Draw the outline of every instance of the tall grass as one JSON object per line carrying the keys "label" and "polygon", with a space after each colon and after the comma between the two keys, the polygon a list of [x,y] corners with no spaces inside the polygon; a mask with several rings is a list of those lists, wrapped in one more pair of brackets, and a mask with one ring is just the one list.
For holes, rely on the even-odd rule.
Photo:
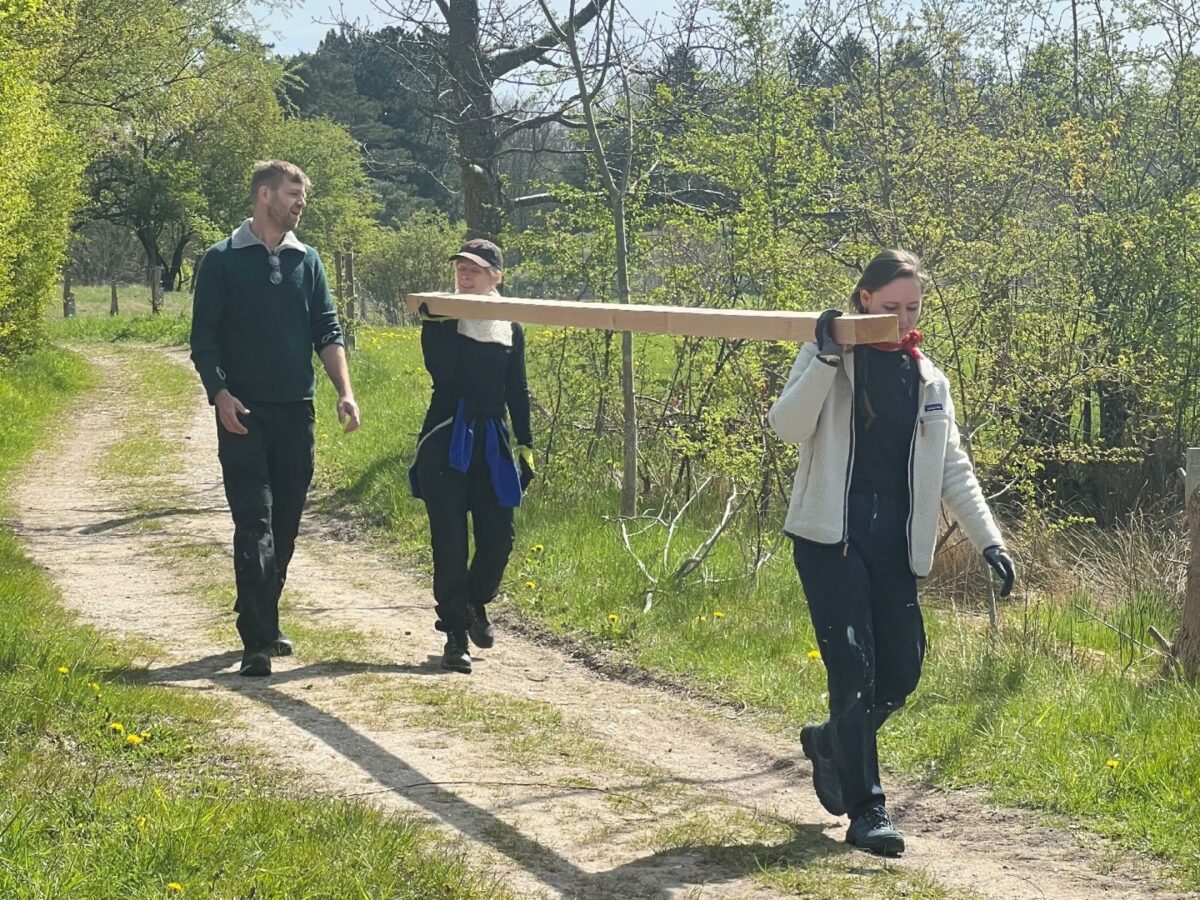
{"label": "tall grass", "polygon": [[[1063,591],[1018,592],[1019,599],[1002,604],[1000,637],[987,634],[986,581],[976,575],[961,582],[956,593],[925,597],[930,649],[924,680],[910,707],[895,717],[883,734],[885,763],[940,784],[986,786],[998,799],[1062,814],[1127,846],[1156,853],[1171,861],[1191,888],[1200,888],[1200,793],[1200,722],[1195,688],[1154,678],[1157,660],[1120,635],[1144,635],[1147,622],[1170,628],[1175,615],[1172,599],[1145,579],[1137,585],[1126,576],[1139,566],[1162,566],[1158,543],[1130,549],[1119,566],[1112,552],[1085,552],[1061,534],[1049,542],[1070,559],[1095,561],[1062,581]],[[518,514],[518,542],[505,581],[508,603],[543,627],[619,652],[628,662],[692,683],[719,698],[773,713],[790,729],[824,713],[824,678],[802,594],[790,561],[790,548],[778,533],[764,537],[741,523],[726,533],[700,573],[678,583],[662,578],[646,612],[648,581],[633,554],[656,576],[670,570],[709,533],[712,511],[679,522],[669,566],[660,565],[666,528],[647,520],[633,523],[629,552],[614,518],[619,500],[614,481],[589,474],[589,489],[566,495],[537,481]],[[426,569],[430,561],[423,506],[408,496],[406,474],[429,392],[416,330],[364,329],[354,361],[355,388],[365,416],[362,432],[341,437],[332,416],[333,398],[324,384],[318,399],[319,472],[337,498],[353,503],[362,516],[389,529],[402,553]],[[745,577],[748,548],[763,539],[773,554],[752,579]],[[972,551],[962,564],[980,571]],[[1130,537],[1094,536],[1094,540],[1134,541]]]}
{"label": "tall grass", "polygon": [[69,318],[62,317],[60,304],[49,309],[45,322],[47,335],[56,342],[136,342],[182,344],[187,342],[190,329],[191,295],[186,292],[165,293],[163,309],[158,315],[151,315],[149,287],[139,285],[119,287],[119,316],[109,316],[110,298],[108,286],[85,286],[71,288],[76,297],[76,316]]}
{"label": "tall grass", "polygon": [[[111,304],[111,288],[107,285],[74,285],[71,290],[76,299],[76,316],[85,318],[109,316]],[[149,286],[137,284],[120,284],[118,288],[118,298],[119,316],[146,316],[151,314],[151,298]],[[162,315],[176,316],[190,312],[192,296],[190,292],[184,291],[164,293]],[[62,318],[62,303],[56,303],[48,310],[48,319]]]}
{"label": "tall grass", "polygon": [[[25,557],[13,534],[0,528],[0,742],[0,897],[243,896],[497,897],[504,892],[472,871],[426,827],[408,820],[388,818],[362,804],[292,795],[274,773],[231,751],[213,735],[223,716],[221,705],[183,692],[139,685],[127,677],[135,668],[126,650],[70,619],[43,570]],[[52,435],[70,400],[92,382],[88,367],[73,355],[47,349],[0,370],[0,488],[7,485],[35,447]]]}

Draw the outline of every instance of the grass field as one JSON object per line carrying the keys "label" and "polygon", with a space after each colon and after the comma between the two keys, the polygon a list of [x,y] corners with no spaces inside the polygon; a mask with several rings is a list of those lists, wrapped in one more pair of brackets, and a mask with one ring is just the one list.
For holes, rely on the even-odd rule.
{"label": "grass field", "polygon": [[[76,316],[81,317],[109,317],[111,306],[111,288],[107,285],[77,285],[72,287],[72,292],[76,299]],[[120,316],[148,316],[151,311],[150,288],[146,285],[123,285],[118,285],[118,307]],[[191,308],[191,294],[186,290],[164,294],[164,305],[161,314],[169,317],[189,313]],[[48,312],[49,319],[62,318],[62,303],[56,303]]]}
{"label": "grass field", "polygon": [[[1156,680],[1154,659],[1132,657],[1120,636],[1092,616],[1112,622],[1171,621],[1170,603],[1151,593],[1106,597],[1078,591],[1062,595],[1034,593],[1027,602],[1002,605],[1002,637],[988,637],[981,599],[966,598],[965,610],[927,598],[926,618],[931,646],[924,679],[910,706],[891,721],[881,737],[883,759],[893,768],[942,785],[983,785],[1001,802],[1031,806],[1117,839],[1121,845],[1161,855],[1175,864],[1190,888],[1200,889],[1200,716],[1194,715],[1200,696],[1194,687]],[[590,488],[565,495],[536,482],[518,516],[518,542],[505,583],[509,606],[545,628],[614,650],[639,666],[688,681],[721,700],[769,711],[790,729],[823,714],[824,673],[788,548],[774,535],[776,554],[751,581],[742,577],[743,549],[755,536],[731,529],[708,563],[709,582],[692,581],[657,592],[651,610],[643,613],[646,579],[624,547],[615,521],[618,488],[602,468],[583,476]],[[355,385],[365,420],[361,432],[343,437],[332,414],[333,399],[324,383],[318,397],[319,474],[336,495],[391,532],[400,552],[426,570],[430,562],[423,506],[408,495],[406,474],[429,392],[416,330],[366,329],[354,358]],[[712,525],[685,520],[675,534],[676,556],[695,547]],[[632,547],[650,566],[662,552],[664,528],[634,540]]]}
{"label": "grass field", "polygon": [[[191,694],[129,683],[132,650],[71,621],[43,570],[26,557],[11,532],[0,531],[0,763],[0,897],[83,897],[87,898],[187,896],[293,897],[337,896],[490,898],[505,895],[496,885],[473,872],[426,826],[384,816],[364,804],[289,793],[285,778],[214,737],[224,715],[220,704]],[[52,438],[70,401],[91,383],[90,369],[73,354],[47,349],[0,371],[0,488],[7,484],[36,447]],[[141,452],[107,460],[115,473],[154,463]]]}
{"label": "grass field", "polygon": [[[1175,866],[1188,890],[1200,888],[1200,719],[1195,714],[1200,695],[1194,687],[1155,678],[1156,663],[1113,630],[1140,631],[1150,621],[1168,629],[1175,613],[1168,598],[1129,574],[1160,567],[1149,550],[1128,560],[1125,572],[1100,572],[1091,589],[1035,592],[1001,607],[1001,636],[988,636],[981,597],[925,598],[930,650],[923,682],[908,708],[893,718],[881,737],[883,759],[892,769],[947,786],[983,785],[997,801],[1037,808],[1070,823],[1113,837],[1118,845],[1158,855]],[[690,683],[717,698],[765,711],[790,730],[823,713],[824,674],[788,549],[774,533],[775,555],[751,581],[743,577],[743,549],[757,537],[732,527],[707,563],[708,582],[692,581],[658,590],[650,611],[643,611],[647,582],[615,525],[618,488],[603,459],[593,471],[536,481],[518,516],[518,542],[506,579],[507,606],[546,629],[613,651],[628,662]],[[318,397],[318,474],[338,504],[347,504],[390,535],[401,555],[427,571],[430,562],[423,506],[408,495],[406,473],[429,393],[415,329],[363,329],[352,367],[365,427],[350,437],[339,433],[328,384],[321,380]],[[671,561],[676,563],[706,535],[711,522],[685,518],[675,533]],[[631,541],[633,550],[656,571],[665,529],[654,528]],[[530,336],[531,353],[537,354],[541,332]],[[79,332],[76,339],[110,337]],[[1119,541],[1121,535],[1101,535],[1098,540]]]}

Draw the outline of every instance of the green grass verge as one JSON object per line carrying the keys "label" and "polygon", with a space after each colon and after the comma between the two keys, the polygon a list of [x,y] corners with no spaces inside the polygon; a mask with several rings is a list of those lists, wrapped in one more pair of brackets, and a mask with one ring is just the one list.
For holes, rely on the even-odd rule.
{"label": "green grass verge", "polygon": [[[1094,601],[1074,595],[1004,612],[1004,637],[993,644],[977,622],[930,601],[925,608],[930,649],[924,680],[910,707],[895,717],[881,737],[887,765],[943,785],[987,787],[999,801],[1044,809],[1169,861],[1189,888],[1200,888],[1200,718],[1193,714],[1200,696],[1193,687],[1153,679],[1153,662],[1124,659],[1119,637],[1081,612]],[[737,576],[744,569],[743,551],[757,536],[731,528],[707,563],[708,583],[692,580],[657,593],[649,613],[643,611],[647,583],[612,521],[618,506],[615,486],[601,465],[564,488],[564,473],[543,473],[518,515],[518,542],[505,583],[510,600],[522,614],[548,629],[618,650],[638,666],[690,680],[719,698],[772,713],[789,728],[823,715],[824,676],[800,587],[781,536],[770,536],[776,553],[752,581]],[[409,496],[406,475],[429,393],[416,330],[363,329],[353,363],[355,389],[364,413],[364,428],[350,437],[339,434],[328,384],[322,383],[318,398],[318,475],[340,502],[352,503],[366,520],[387,528],[405,557],[428,568],[427,528],[422,505]],[[670,570],[696,546],[712,526],[711,509],[707,523],[686,518],[675,533]],[[654,527],[631,542],[652,572],[659,565],[666,528]],[[1128,598],[1127,608],[1106,609],[1109,621],[1146,615],[1146,598]],[[531,355],[538,352],[539,332],[530,337]],[[533,387],[547,397],[548,384]]]}
{"label": "green grass verge", "polygon": [[85,317],[53,320],[47,323],[47,334],[54,341],[60,343],[105,342],[137,342],[171,344],[187,344],[190,330],[190,316],[168,315],[123,315],[115,318]]}
{"label": "green grass verge", "polygon": [[110,289],[106,286],[77,286],[72,289],[76,297],[76,316],[68,319],[61,316],[61,305],[56,305],[49,310],[46,319],[46,333],[51,340],[58,342],[133,342],[183,344],[187,342],[190,329],[191,295],[185,291],[165,294],[163,309],[159,315],[151,315],[149,289],[144,286],[121,286],[118,291],[119,315],[110,317]]}
{"label": "green grass verge", "polygon": [[[24,554],[11,532],[0,531],[0,720],[0,896],[151,897],[178,894],[197,896],[260,896],[495,897],[503,892],[464,865],[427,826],[383,815],[362,804],[296,796],[246,756],[230,756],[214,733],[222,718],[219,704],[185,693],[130,683],[130,649],[73,623],[60,604],[52,582]],[[73,355],[48,350],[23,358],[0,373],[0,487],[55,427],[70,399],[92,381],[87,367]]]}
{"label": "green grass verge", "polygon": [[[76,299],[76,316],[82,318],[109,317],[111,306],[111,288],[107,285],[74,285],[71,290]],[[118,316],[148,316],[151,312],[150,288],[146,285],[135,285],[123,284],[118,286]],[[190,313],[192,296],[188,290],[165,293],[163,300],[163,315],[174,316]],[[51,320],[63,318],[61,303],[56,303],[47,312],[47,318]],[[61,296],[61,291],[56,295]]]}

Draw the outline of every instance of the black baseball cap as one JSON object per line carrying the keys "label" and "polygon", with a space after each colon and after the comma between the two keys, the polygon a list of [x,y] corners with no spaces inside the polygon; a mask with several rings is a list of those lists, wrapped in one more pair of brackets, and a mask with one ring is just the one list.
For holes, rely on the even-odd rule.
{"label": "black baseball cap", "polygon": [[472,239],[463,244],[459,251],[452,255],[450,260],[465,259],[482,267],[503,270],[503,257],[501,249],[497,244],[485,239]]}

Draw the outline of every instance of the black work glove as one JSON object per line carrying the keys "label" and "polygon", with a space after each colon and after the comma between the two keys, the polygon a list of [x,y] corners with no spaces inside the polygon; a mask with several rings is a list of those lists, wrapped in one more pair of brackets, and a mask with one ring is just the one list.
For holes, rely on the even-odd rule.
{"label": "black work glove", "polygon": [[818,318],[815,330],[815,339],[818,349],[818,356],[832,355],[841,356],[844,348],[832,339],[832,321],[843,314],[841,310],[835,309],[827,309]]}
{"label": "black work glove", "polygon": [[1015,579],[1015,567],[1013,561],[1001,545],[991,545],[982,552],[986,562],[1003,581],[999,597],[1008,597],[1013,587]]}
{"label": "black work glove", "polygon": [[434,314],[430,312],[426,303],[422,302],[418,308],[419,315],[422,322],[443,322],[451,320],[452,317]]}

